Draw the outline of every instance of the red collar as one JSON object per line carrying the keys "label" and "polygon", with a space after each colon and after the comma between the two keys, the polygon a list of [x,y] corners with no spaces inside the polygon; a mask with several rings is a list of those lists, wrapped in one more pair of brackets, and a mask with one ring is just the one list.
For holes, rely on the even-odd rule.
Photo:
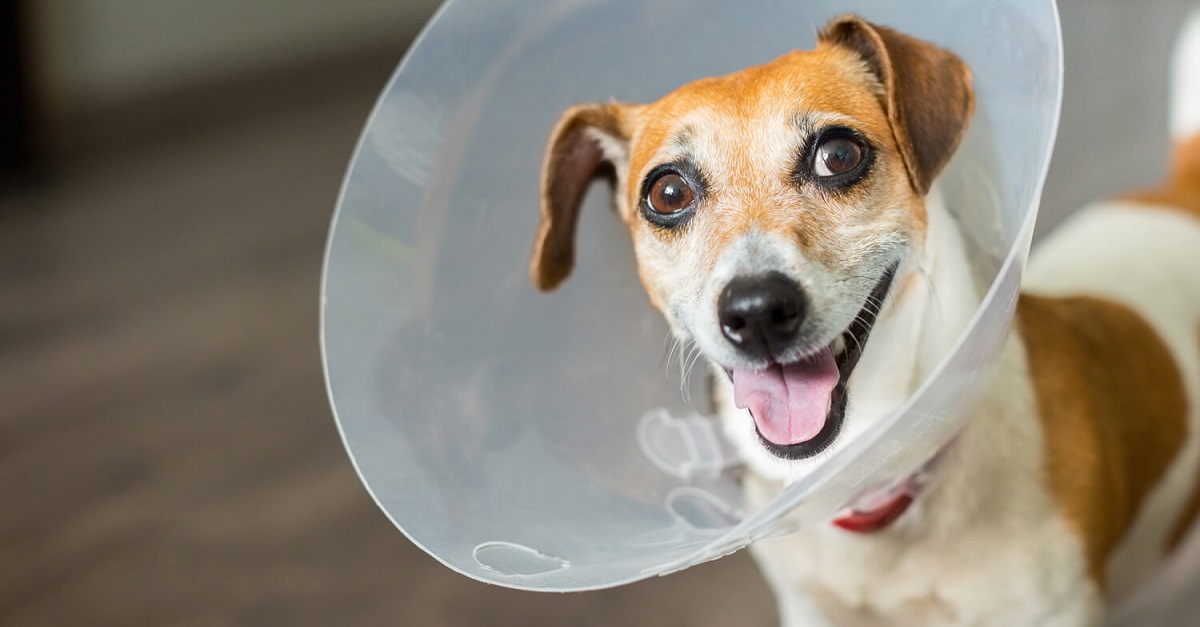
{"label": "red collar", "polygon": [[837,517],[831,522],[836,526],[846,531],[865,534],[882,531],[904,515],[913,503],[928,481],[931,470],[941,456],[940,452],[915,474],[887,488],[861,496]]}
{"label": "red collar", "polygon": [[885,529],[904,514],[914,501],[915,495],[913,491],[907,489],[903,489],[879,506],[866,511],[852,508],[832,521],[834,525],[844,530],[856,533],[872,533]]}
{"label": "red collar", "polygon": [[906,513],[929,480],[931,472],[937,465],[943,454],[957,438],[952,438],[928,461],[915,474],[900,482],[882,490],[862,496],[832,521],[835,526],[848,532],[865,534],[878,532],[887,528]]}

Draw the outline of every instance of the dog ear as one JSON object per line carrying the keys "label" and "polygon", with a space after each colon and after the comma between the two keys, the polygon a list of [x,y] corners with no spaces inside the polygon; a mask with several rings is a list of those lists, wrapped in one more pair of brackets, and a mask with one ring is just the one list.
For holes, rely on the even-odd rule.
{"label": "dog ear", "polygon": [[929,43],[866,21],[854,14],[834,19],[818,36],[819,41],[841,46],[854,51],[863,59],[883,87],[883,103],[914,189],[923,196],[957,148],[964,135],[974,107],[971,71],[955,54]]}
{"label": "dog ear", "polygon": [[552,290],[564,281],[572,270],[574,259],[574,241],[579,209],[591,180],[606,174],[615,182],[617,172],[628,167],[629,135],[625,124],[632,107],[616,103],[575,105],[562,115],[551,134],[542,167],[540,204],[541,222],[535,241],[530,271],[534,285],[544,291]]}

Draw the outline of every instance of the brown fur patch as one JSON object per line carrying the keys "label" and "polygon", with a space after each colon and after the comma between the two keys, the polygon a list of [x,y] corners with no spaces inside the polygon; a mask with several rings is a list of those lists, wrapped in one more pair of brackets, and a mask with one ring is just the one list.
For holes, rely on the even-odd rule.
{"label": "brown fur patch", "polygon": [[1147,323],[1124,305],[1091,297],[1053,298],[1022,295],[1016,317],[1027,349],[1029,366],[1045,438],[1046,470],[1050,489],[1064,516],[1080,530],[1093,579],[1104,588],[1106,559],[1133,523],[1142,502],[1162,476],[1182,446],[1187,433],[1186,417],[1187,403],[1181,375],[1164,343]]}
{"label": "brown fur patch", "polygon": [[1188,139],[1176,143],[1173,150],[1170,174],[1167,180],[1157,187],[1133,193],[1125,197],[1126,200],[1176,208],[1200,218],[1200,133]]}
{"label": "brown fur patch", "polygon": [[[875,92],[875,81],[854,51],[825,43],[814,50],[790,53],[764,65],[752,67],[730,75],[703,79],[683,86],[647,107],[639,116],[632,142],[625,201],[630,208],[638,206],[642,177],[678,145],[675,139],[689,129],[689,139],[719,146],[720,157],[698,163],[708,176],[708,203],[689,229],[700,239],[700,250],[723,251],[732,240],[753,228],[794,239],[810,258],[835,268],[845,255],[840,231],[849,224],[866,221],[903,223],[905,232],[924,233],[925,217],[920,200],[910,189],[888,119]],[[809,111],[840,114],[876,144],[882,155],[877,161],[869,185],[844,198],[820,193],[810,188],[798,190],[791,179],[792,160],[763,163],[761,139],[766,120],[778,120],[781,125],[768,131],[781,135],[790,132],[789,120],[803,120]],[[671,242],[683,235],[651,230],[633,219],[633,237]],[[697,271],[708,271],[717,258],[712,254]],[[891,215],[881,216],[879,207],[891,211]]]}

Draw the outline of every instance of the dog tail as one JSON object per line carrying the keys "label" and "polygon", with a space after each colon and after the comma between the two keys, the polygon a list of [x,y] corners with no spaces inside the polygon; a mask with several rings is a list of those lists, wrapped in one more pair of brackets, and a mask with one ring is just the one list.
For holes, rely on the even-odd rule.
{"label": "dog tail", "polygon": [[1195,9],[1184,21],[1176,43],[1172,61],[1169,107],[1170,132],[1173,145],[1169,174],[1166,180],[1158,186],[1127,195],[1123,199],[1158,206],[1173,207],[1200,217],[1200,9]]}
{"label": "dog tail", "polygon": [[1171,79],[1170,129],[1174,142],[1186,142],[1200,134],[1200,10],[1194,10],[1184,22],[1175,46]]}

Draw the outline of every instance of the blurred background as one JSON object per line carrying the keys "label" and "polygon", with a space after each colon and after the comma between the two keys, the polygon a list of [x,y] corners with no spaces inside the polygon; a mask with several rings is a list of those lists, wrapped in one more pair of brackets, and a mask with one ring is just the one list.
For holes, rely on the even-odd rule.
{"label": "blurred background", "polygon": [[[407,542],[372,504],[343,451],[325,398],[317,342],[318,279],[325,232],[348,158],[374,99],[411,40],[438,5],[436,0],[6,0],[0,4],[0,625],[608,625],[767,626],[775,624],[773,604],[747,555],[741,554],[670,576],[610,591],[565,595],[524,593],[477,584],[444,568]],[[1166,163],[1167,60],[1176,28],[1193,1],[1061,0],[1066,53],[1066,96],[1058,145],[1043,203],[1040,233],[1087,200],[1154,182]]]}

